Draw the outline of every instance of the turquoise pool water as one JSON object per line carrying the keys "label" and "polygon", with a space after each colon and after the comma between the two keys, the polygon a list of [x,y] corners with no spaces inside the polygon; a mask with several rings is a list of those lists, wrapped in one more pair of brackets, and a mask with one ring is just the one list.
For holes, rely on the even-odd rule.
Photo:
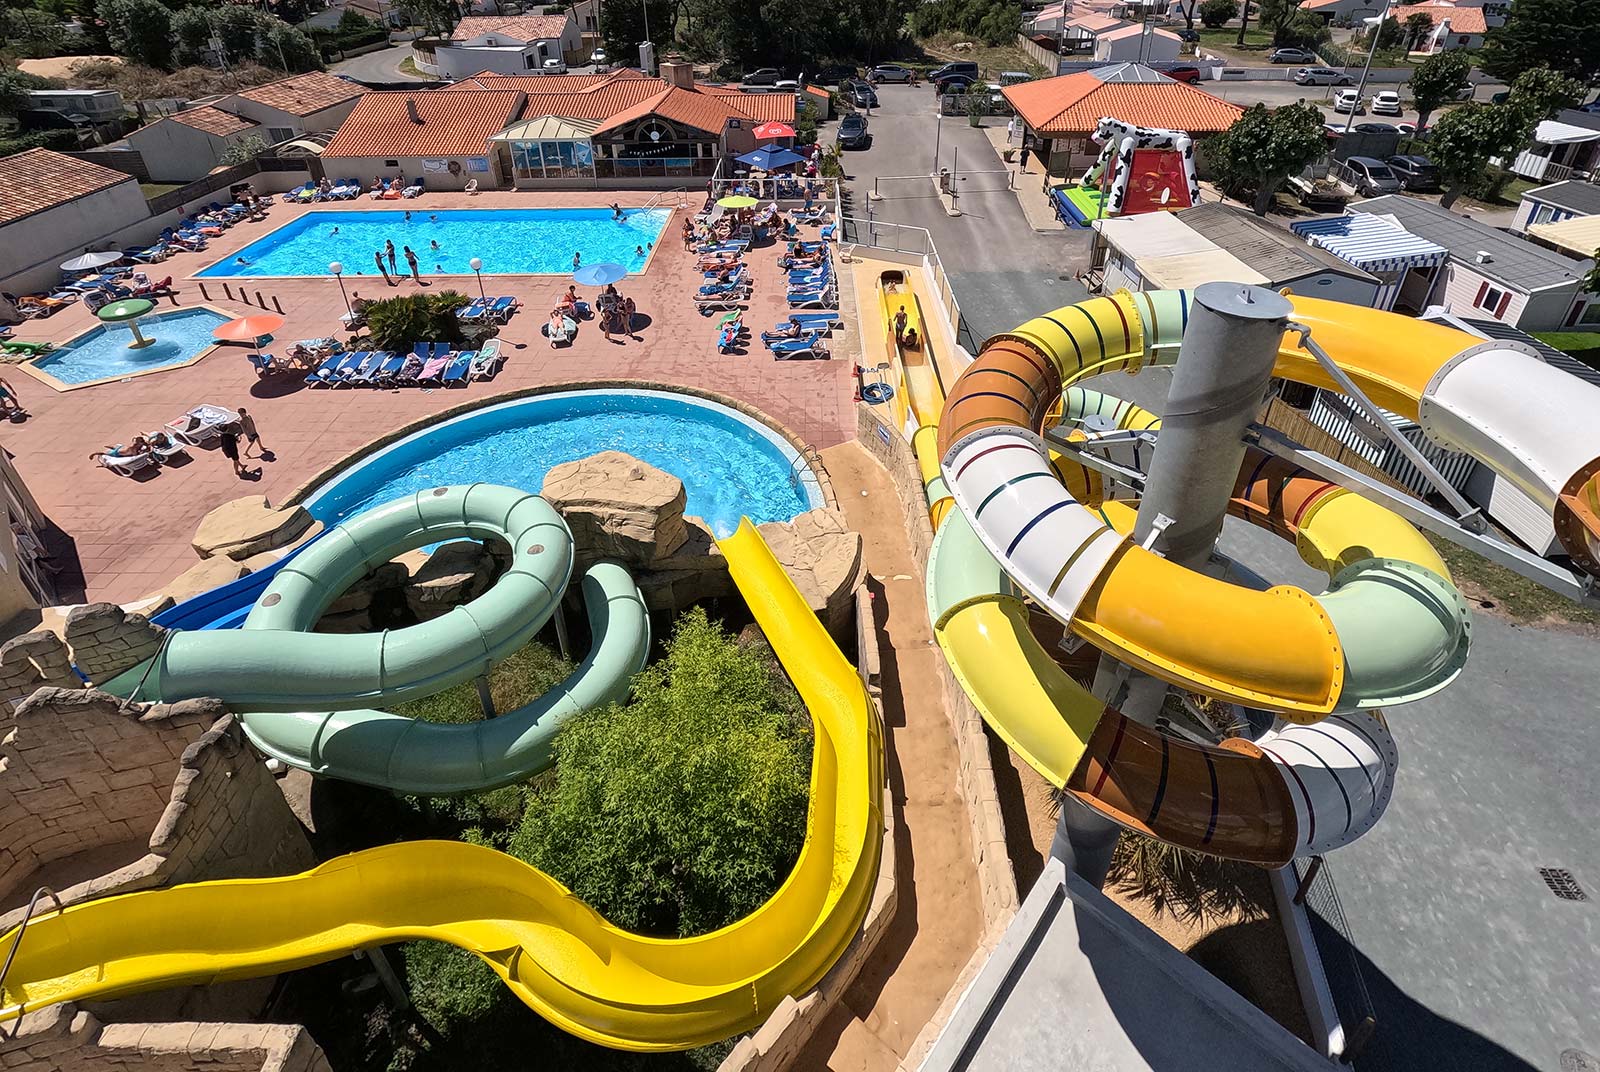
{"label": "turquoise pool water", "polygon": [[138,349],[128,348],[134,337],[127,324],[108,324],[95,328],[64,346],[36,359],[33,366],[71,386],[103,379],[119,378],[185,363],[202,351],[217,344],[211,333],[230,318],[208,309],[191,309],[146,316],[139,321],[140,331],[145,337],[155,339],[154,344]]}
{"label": "turquoise pool water", "polygon": [[613,220],[611,209],[505,209],[428,211],[422,202],[408,202],[387,210],[313,210],[198,273],[202,277],[327,276],[329,263],[342,262],[347,285],[356,276],[379,277],[372,255],[390,241],[396,246],[398,272],[407,274],[404,246],[416,251],[421,274],[471,275],[470,259],[479,257],[485,274],[571,274],[573,253],[580,253],[584,264],[618,263],[633,273],[641,271],[670,214],[670,209],[626,209],[623,220]]}
{"label": "turquoise pool water", "polygon": [[556,393],[504,403],[462,415],[403,439],[331,478],[303,503],[313,516],[329,524],[407,494],[435,486],[483,481],[539,492],[551,467],[607,450],[621,450],[681,479],[686,487],[686,514],[702,517],[719,537],[733,533],[742,514],[757,523],[785,520],[825,504],[815,476],[784,439],[765,425],[720,405],[673,392],[592,390]]}

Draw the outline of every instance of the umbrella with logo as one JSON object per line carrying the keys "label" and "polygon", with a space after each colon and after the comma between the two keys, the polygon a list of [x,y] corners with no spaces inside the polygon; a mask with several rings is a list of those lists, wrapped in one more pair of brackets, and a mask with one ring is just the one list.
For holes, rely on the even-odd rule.
{"label": "umbrella with logo", "polygon": [[624,266],[614,263],[601,263],[582,267],[573,273],[573,278],[577,283],[587,286],[604,286],[625,278],[628,273]]}
{"label": "umbrella with logo", "polygon": [[784,138],[792,138],[797,134],[794,128],[781,122],[774,121],[761,124],[753,128],[752,132],[757,141],[765,141]]}
{"label": "umbrella with logo", "polygon": [[263,338],[271,335],[284,325],[284,317],[274,314],[258,314],[237,318],[221,325],[213,331],[213,337],[223,341],[240,342],[248,342],[259,357],[259,342]]}

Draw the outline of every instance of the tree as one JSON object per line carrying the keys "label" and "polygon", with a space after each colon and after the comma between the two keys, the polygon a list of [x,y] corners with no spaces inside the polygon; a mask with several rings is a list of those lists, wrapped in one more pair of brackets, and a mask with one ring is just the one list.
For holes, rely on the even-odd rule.
{"label": "tree", "polygon": [[222,164],[231,166],[251,160],[265,152],[268,146],[264,138],[256,134],[251,134],[228,146],[221,159]]}
{"label": "tree", "polygon": [[538,789],[508,850],[557,879],[619,927],[643,934],[684,937],[705,933],[748,915],[779,889],[798,856],[806,825],[809,767],[809,722],[798,699],[763,649],[737,643],[696,608],[680,618],[662,659],[634,677],[632,703],[579,715],[557,736],[555,786]]}
{"label": "tree", "polygon": [[1582,280],[1584,292],[1590,294],[1600,295],[1600,248],[1591,256],[1596,266],[1590,269],[1585,275]]}
{"label": "tree", "polygon": [[1562,109],[1574,107],[1580,102],[1584,94],[1584,86],[1570,77],[1545,67],[1527,69],[1514,80],[1507,103],[1521,109],[1531,124],[1547,119]]}
{"label": "tree", "polygon": [[0,8],[0,41],[5,41],[5,51],[19,58],[44,58],[60,54],[64,46],[66,36],[58,17],[31,7]]}
{"label": "tree", "polygon": [[230,62],[253,60],[259,55],[262,17],[252,8],[227,4],[211,9],[211,19],[214,33],[222,42],[223,48]]}
{"label": "tree", "polygon": [[1290,0],[1256,0],[1257,22],[1261,29],[1276,34],[1281,27],[1293,18],[1297,6]]}
{"label": "tree", "polygon": [[1440,201],[1441,207],[1449,208],[1469,184],[1483,175],[1490,157],[1507,155],[1526,137],[1531,124],[1521,108],[1469,102],[1444,114],[1433,127],[1428,142],[1428,154],[1438,168],[1446,189]]}
{"label": "tree", "polygon": [[1446,50],[1429,56],[1416,66],[1409,80],[1409,90],[1419,114],[1417,126],[1419,130],[1425,129],[1433,112],[1443,104],[1455,100],[1460,91],[1468,85],[1468,76],[1471,69],[1471,58],[1462,50]]}
{"label": "tree", "polygon": [[209,50],[208,42],[212,34],[210,13],[204,7],[192,6],[180,10],[173,15],[171,21],[175,58],[180,65],[191,65],[203,63]]}
{"label": "tree", "polygon": [[1276,31],[1274,40],[1277,45],[1289,47],[1313,48],[1329,39],[1331,34],[1325,21],[1314,13],[1301,11],[1296,13],[1288,22],[1279,26]]}
{"label": "tree", "polygon": [[1235,0],[1204,0],[1199,9],[1199,15],[1202,22],[1206,27],[1214,29],[1220,28],[1239,14],[1239,3]]}
{"label": "tree", "polygon": [[459,6],[452,0],[398,0],[394,6],[404,13],[411,24],[421,26],[427,33],[434,35],[450,32],[461,16]]}
{"label": "tree", "polygon": [[102,0],[100,11],[107,24],[106,29],[108,41],[115,53],[150,67],[170,69],[172,48],[171,12],[157,0]]}
{"label": "tree", "polygon": [[28,92],[32,87],[19,72],[0,69],[0,116],[14,116],[29,106]]}
{"label": "tree", "polygon": [[1207,142],[1207,152],[1226,187],[1251,194],[1253,212],[1264,217],[1275,194],[1289,176],[1297,174],[1324,154],[1327,149],[1323,115],[1317,108],[1304,104],[1287,105],[1270,111],[1262,104],[1249,108],[1228,130]]}
{"label": "tree", "polygon": [[262,38],[260,57],[261,63],[295,73],[321,69],[322,65],[318,49],[311,37],[297,28],[275,19]]}
{"label": "tree", "polygon": [[1240,46],[1244,45],[1252,8],[1252,0],[1241,0],[1240,24],[1236,38],[1236,45]]}
{"label": "tree", "polygon": [[1394,17],[1388,17],[1377,27],[1368,31],[1365,40],[1370,44],[1373,34],[1376,34],[1376,51],[1386,51],[1396,49],[1403,44],[1405,37],[1405,32]]}
{"label": "tree", "polygon": [[1517,0],[1511,6],[1503,25],[1489,31],[1479,60],[1486,72],[1509,83],[1525,71],[1544,66],[1591,86],[1600,78],[1600,5],[1591,0]]}
{"label": "tree", "polygon": [[1422,12],[1417,12],[1407,17],[1404,23],[1405,38],[1408,51],[1417,49],[1420,44],[1430,36],[1433,31],[1433,20],[1431,16]]}

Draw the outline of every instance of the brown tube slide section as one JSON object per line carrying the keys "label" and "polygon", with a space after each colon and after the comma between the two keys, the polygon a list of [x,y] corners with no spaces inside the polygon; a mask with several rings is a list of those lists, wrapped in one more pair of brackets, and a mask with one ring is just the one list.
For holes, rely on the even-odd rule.
{"label": "brown tube slide section", "polygon": [[1012,337],[999,337],[985,346],[979,359],[963,372],[947,396],[939,427],[938,452],[943,459],[957,441],[976,431],[992,427],[1021,427],[1037,432],[1052,402],[1061,394],[1062,382],[1053,362],[1028,343]]}

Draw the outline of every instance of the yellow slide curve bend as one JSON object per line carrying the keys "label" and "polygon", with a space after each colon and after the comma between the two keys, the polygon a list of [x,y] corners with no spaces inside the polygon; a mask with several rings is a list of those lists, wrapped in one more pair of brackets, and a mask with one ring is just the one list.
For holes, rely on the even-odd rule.
{"label": "yellow slide curve bend", "polygon": [[[409,842],[353,853],[296,876],[200,883],[91,901],[39,916],[30,923],[0,995],[0,1021],[61,1001],[111,998],[159,988],[258,976],[324,962],[361,948],[414,939],[436,939],[481,956],[525,1003],[568,1032],[601,1045],[640,1051],[685,1049],[725,1038],[760,1024],[783,997],[805,993],[826,973],[857,932],[871,901],[882,847],[883,733],[860,679],[747,519],[721,546],[731,574],[807,706],[816,727],[807,834],[795,869],[772,898],[749,916],[714,933],[688,939],[651,939],[617,929],[550,877],[501,852],[457,842]],[[0,948],[10,948],[13,931],[0,939]]]}

